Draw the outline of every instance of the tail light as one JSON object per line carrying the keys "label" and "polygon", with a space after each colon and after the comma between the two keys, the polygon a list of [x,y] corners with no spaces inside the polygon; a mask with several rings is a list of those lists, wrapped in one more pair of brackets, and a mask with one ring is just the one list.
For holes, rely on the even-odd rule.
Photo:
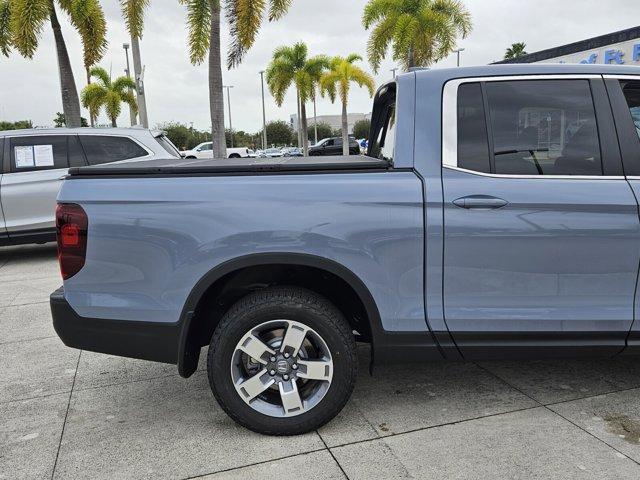
{"label": "tail light", "polygon": [[72,204],[58,203],[56,210],[56,222],[58,253],[58,259],[63,279],[66,280],[72,277],[82,269],[85,263],[87,240],[88,219],[86,214],[82,207],[76,204]]}

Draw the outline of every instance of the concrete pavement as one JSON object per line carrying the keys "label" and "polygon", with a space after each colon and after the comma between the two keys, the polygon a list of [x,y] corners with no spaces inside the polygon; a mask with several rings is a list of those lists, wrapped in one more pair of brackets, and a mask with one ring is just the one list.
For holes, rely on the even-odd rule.
{"label": "concrete pavement", "polygon": [[208,387],[204,366],[189,380],[180,379],[175,367],[67,349],[54,334],[48,308],[48,295],[61,284],[53,245],[0,248],[0,479],[135,478],[164,479],[242,479],[287,477],[320,479],[363,478],[511,479],[515,478],[640,479],[640,357],[608,360],[436,364],[417,367],[383,367],[370,378],[367,367],[367,349],[361,348],[361,372],[353,398],[339,417],[319,431],[297,438],[262,437],[237,426],[219,409]]}

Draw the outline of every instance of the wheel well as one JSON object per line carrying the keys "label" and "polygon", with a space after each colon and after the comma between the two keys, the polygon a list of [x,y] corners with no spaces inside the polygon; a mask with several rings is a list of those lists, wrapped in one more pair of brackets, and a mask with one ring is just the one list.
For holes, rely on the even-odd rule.
{"label": "wheel well", "polygon": [[236,153],[232,153],[229,157],[230,158],[241,158],[241,156],[240,155]]}
{"label": "wheel well", "polygon": [[336,274],[320,268],[302,265],[278,264],[268,264],[240,268],[224,275],[207,288],[196,305],[187,334],[186,343],[198,349],[209,344],[212,335],[221,318],[232,305],[249,293],[272,286],[283,285],[302,287],[322,295],[330,301],[343,313],[350,324],[358,341],[370,342],[372,337],[371,320],[364,303],[352,285]]}

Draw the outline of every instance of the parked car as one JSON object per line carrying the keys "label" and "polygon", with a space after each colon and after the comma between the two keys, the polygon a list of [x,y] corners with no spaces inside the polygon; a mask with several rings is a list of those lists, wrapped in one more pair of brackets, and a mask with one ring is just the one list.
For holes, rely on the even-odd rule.
{"label": "parked car", "polygon": [[[374,363],[561,357],[606,357],[640,353],[639,291],[640,239],[640,142],[629,110],[640,108],[640,68],[594,65],[503,65],[410,72],[383,86],[375,95],[369,156],[225,162],[140,161],[134,163],[73,168],[60,191],[57,216],[63,288],[50,296],[55,330],[69,347],[175,364],[183,378],[196,372],[201,348],[208,345],[207,370],[212,391],[222,408],[238,423],[261,433],[283,435],[314,431],[341,411],[353,390],[358,366],[356,341],[370,343]],[[569,136],[564,128],[579,119],[581,126]],[[408,382],[416,366],[406,366]]]}
{"label": "parked car", "polygon": [[266,158],[279,158],[284,156],[282,151],[278,148],[270,148],[263,151]]}
{"label": "parked car", "polygon": [[56,198],[62,179],[68,168],[139,159],[180,158],[179,152],[163,132],[136,128],[102,129],[83,128],[77,129],[56,128],[0,131],[0,162],[2,169],[0,184],[0,245],[55,242],[55,218]]}
{"label": "parked car", "polygon": [[303,151],[301,148],[295,147],[288,147],[290,148],[286,148],[282,149],[282,153],[284,157],[302,157],[304,156]]}
{"label": "parked car", "polygon": [[[213,158],[213,146],[212,142],[204,142],[197,146],[193,149],[180,152],[183,157],[189,159],[209,159]],[[239,148],[227,148],[227,158],[248,158],[255,157],[255,152],[252,150],[245,147]]]}
{"label": "parked car", "polygon": [[[335,137],[322,140],[315,145],[309,148],[309,156],[334,156],[343,154],[343,142],[342,137]],[[356,139],[350,136],[350,146],[349,150],[351,155],[360,155],[360,147]]]}

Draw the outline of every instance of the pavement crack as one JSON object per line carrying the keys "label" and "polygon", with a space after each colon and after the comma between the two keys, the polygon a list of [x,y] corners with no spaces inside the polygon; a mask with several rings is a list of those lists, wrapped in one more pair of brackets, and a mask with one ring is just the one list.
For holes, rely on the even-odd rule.
{"label": "pavement crack", "polygon": [[65,429],[70,408],[71,401],[75,384],[81,356],[82,354],[82,349],[79,354],[70,391],[66,410],[62,428],[60,435],[60,438],[53,467],[51,476],[51,480],[53,480],[55,475],[56,470],[60,452]]}

